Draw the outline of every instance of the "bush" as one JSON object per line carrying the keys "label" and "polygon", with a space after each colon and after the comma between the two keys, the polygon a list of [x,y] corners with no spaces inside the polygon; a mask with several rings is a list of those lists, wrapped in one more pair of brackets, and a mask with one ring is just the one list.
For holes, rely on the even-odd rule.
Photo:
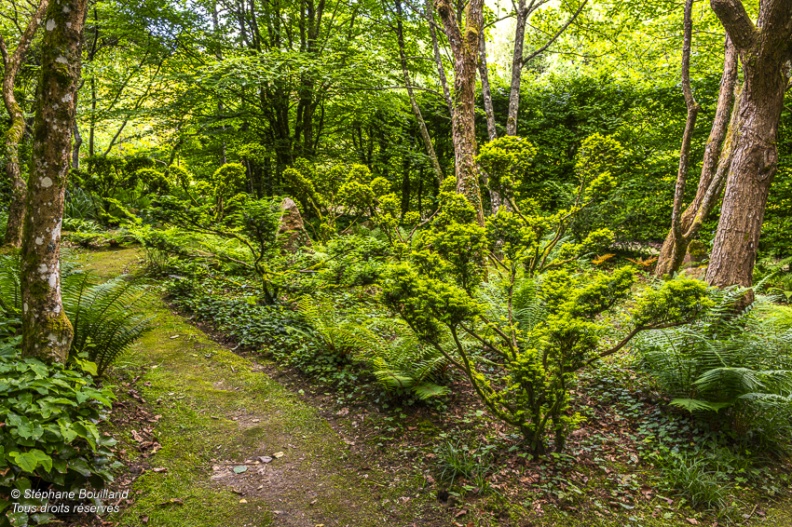
{"label": "bush", "polygon": [[[89,485],[98,488],[113,480],[111,471],[118,466],[111,448],[115,443],[113,439],[99,433],[98,424],[105,419],[113,399],[112,390],[97,387],[88,373],[96,373],[90,363],[82,363],[84,370],[56,365],[47,365],[35,359],[20,359],[18,351],[19,338],[0,344],[0,419],[4,424],[0,429],[0,494],[8,496],[13,488],[23,492],[27,489],[52,487],[59,490],[71,490]],[[37,514],[28,519],[25,513],[13,513],[9,501],[0,498],[0,525],[25,525],[29,523],[43,523],[55,518],[47,514]],[[37,504],[23,499],[14,501],[25,504]]]}
{"label": "bush", "polygon": [[[492,415],[520,431],[533,455],[546,453],[548,431],[555,433],[555,450],[560,451],[579,417],[571,413],[570,394],[578,372],[600,359],[618,352],[638,333],[653,328],[679,325],[693,319],[708,304],[706,284],[692,280],[678,280],[645,289],[626,313],[614,308],[630,298],[635,279],[634,271],[625,267],[610,274],[580,270],[575,264],[578,255],[585,254],[587,243],[558,245],[561,235],[550,228],[560,220],[527,212],[516,214],[502,210],[488,221],[486,229],[473,222],[473,207],[456,193],[441,193],[441,209],[432,222],[432,228],[418,239],[409,261],[392,265],[383,281],[383,301],[402,317],[424,343],[435,348],[466,377]],[[488,256],[496,265],[486,268],[483,263]]]}
{"label": "bush", "polygon": [[737,436],[756,447],[763,447],[766,451],[788,448],[792,434],[792,308],[775,304],[767,297],[759,296],[753,304],[741,312],[735,312],[735,306],[744,291],[732,289],[720,292],[717,305],[701,320],[688,326],[648,333],[639,340],[636,347],[642,367],[653,377],[659,388],[672,398],[671,404],[700,415],[706,414],[738,431]]}

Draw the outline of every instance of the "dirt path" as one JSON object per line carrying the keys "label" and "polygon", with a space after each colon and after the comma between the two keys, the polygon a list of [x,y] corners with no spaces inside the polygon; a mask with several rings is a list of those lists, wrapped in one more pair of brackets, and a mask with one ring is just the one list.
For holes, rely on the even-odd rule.
{"label": "dirt path", "polygon": [[[207,335],[172,312],[157,296],[150,307],[155,327],[135,345],[133,352],[120,360],[117,367],[145,372],[135,385],[153,413],[161,416],[152,431],[162,448],[147,461],[152,468],[139,477],[134,486],[135,503],[114,519],[120,526],[187,527],[312,527],[423,526],[452,524],[427,521],[425,510],[432,509],[433,496],[420,488],[422,482],[393,483],[394,478],[371,467],[355,467],[354,456],[329,424],[312,408],[266,375],[254,364],[212,341]],[[139,266],[139,251],[132,249],[86,253],[80,257],[83,266],[106,278],[133,271]]]}

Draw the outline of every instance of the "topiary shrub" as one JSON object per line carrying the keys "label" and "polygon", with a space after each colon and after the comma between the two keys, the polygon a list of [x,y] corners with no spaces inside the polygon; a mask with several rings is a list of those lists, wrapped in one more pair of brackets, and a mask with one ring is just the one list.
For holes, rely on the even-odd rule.
{"label": "topiary shrub", "polygon": [[546,217],[527,211],[500,211],[484,228],[476,224],[474,208],[460,195],[450,192],[440,193],[441,209],[435,216],[429,230],[416,238],[411,255],[404,262],[393,264],[383,276],[383,301],[407,322],[421,341],[439,351],[469,382],[492,415],[521,431],[530,452],[538,456],[547,452],[549,431],[553,433],[555,451],[563,450],[567,436],[581,418],[571,413],[570,394],[579,372],[598,360],[621,351],[639,332],[688,323],[710,305],[706,284],[693,280],[677,280],[644,289],[635,301],[630,302],[636,272],[626,267],[610,273],[594,272],[576,263],[590,245],[596,246],[608,234],[599,232],[586,244],[559,243],[564,223],[570,213]]}

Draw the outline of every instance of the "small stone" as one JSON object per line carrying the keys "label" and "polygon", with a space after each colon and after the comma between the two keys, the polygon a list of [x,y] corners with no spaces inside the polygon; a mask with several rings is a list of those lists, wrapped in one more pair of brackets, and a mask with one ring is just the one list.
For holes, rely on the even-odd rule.
{"label": "small stone", "polygon": [[275,452],[272,457],[278,459],[284,456],[285,454],[282,452]]}
{"label": "small stone", "polygon": [[269,456],[261,456],[257,459],[262,463],[269,463],[273,461],[273,458]]}

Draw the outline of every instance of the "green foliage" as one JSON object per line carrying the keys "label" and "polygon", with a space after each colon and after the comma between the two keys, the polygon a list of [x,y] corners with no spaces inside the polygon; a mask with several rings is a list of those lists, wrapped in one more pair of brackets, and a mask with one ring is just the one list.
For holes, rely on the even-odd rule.
{"label": "green foliage", "polygon": [[246,190],[246,170],[244,166],[238,163],[227,163],[216,170],[212,176],[212,180],[216,202],[216,214],[218,219],[222,219],[226,212],[225,208],[228,201]]}
{"label": "green foliage", "polygon": [[667,482],[673,489],[684,497],[693,507],[718,510],[728,506],[727,499],[729,487],[723,473],[716,470],[712,470],[707,460],[699,456],[675,455],[671,454],[664,471]]}
{"label": "green foliage", "polygon": [[[255,200],[243,194],[235,196],[233,204],[226,202],[226,215],[219,222],[211,204],[196,205],[188,201],[171,196],[165,196],[159,199],[153,213],[157,219],[189,232],[212,236],[231,241],[239,245],[247,254],[247,260],[241,260],[225,254],[216,244],[208,246],[217,259],[232,261],[254,271],[260,279],[264,301],[271,304],[276,301],[280,289],[286,285],[285,277],[293,272],[286,260],[278,257],[280,246],[278,240],[281,212],[281,201],[277,199],[267,199]],[[154,233],[150,233],[144,239],[144,244],[185,256],[189,251],[177,244],[169,243],[167,237]]]}
{"label": "green foliage", "polygon": [[[124,353],[149,327],[149,319],[143,315],[143,308],[146,298],[145,290],[122,277],[103,283],[95,283],[88,273],[66,272],[62,277],[61,285],[64,309],[74,329],[74,336],[69,353],[70,361],[89,360],[94,366],[93,376],[102,376],[110,365]],[[4,335],[12,336],[18,334],[21,326],[21,307],[20,270],[17,258],[0,257],[0,307],[0,338]]]}
{"label": "green foliage", "polygon": [[[427,232],[417,238],[408,262],[391,265],[383,280],[383,301],[409,324],[421,340],[439,350],[467,378],[492,415],[521,431],[533,455],[545,453],[547,430],[555,432],[555,450],[563,450],[565,439],[581,418],[571,413],[569,394],[575,382],[577,372],[601,358],[617,353],[638,333],[650,329],[684,324],[694,319],[710,305],[706,284],[691,280],[677,280],[644,289],[624,316],[613,308],[628,299],[635,282],[635,271],[625,267],[610,273],[576,271],[571,266],[575,258],[559,258],[550,265],[548,259],[560,237],[558,232],[545,237],[543,229],[550,230],[551,219],[501,211],[483,229],[474,222],[470,206],[456,194],[441,192],[441,207]],[[558,251],[574,255],[585,249],[567,245]],[[483,262],[488,257],[497,265],[489,268],[486,283]],[[597,233],[589,243],[608,237],[605,233]],[[550,246],[542,244],[542,238],[551,238]]]}
{"label": "green foliage", "polygon": [[[111,471],[118,466],[111,448],[116,441],[98,431],[98,424],[105,419],[114,397],[110,388],[98,388],[86,372],[57,365],[48,365],[33,359],[20,359],[17,345],[0,349],[0,419],[5,424],[0,429],[0,492],[8,496],[12,489],[23,491],[49,483],[56,489],[69,490],[83,488],[88,485],[98,488],[113,480]],[[14,513],[10,501],[0,498],[0,525],[17,525],[45,523],[55,518],[47,513],[28,515],[20,512]],[[41,505],[40,500],[22,498],[13,502],[29,505]]]}
{"label": "green foliage", "polygon": [[664,392],[673,397],[672,404],[696,413],[711,413],[740,431],[742,439],[770,450],[788,448],[792,419],[792,317],[787,307],[775,306],[767,297],[759,297],[751,307],[741,312],[735,312],[735,306],[744,291],[728,290],[720,293],[716,307],[696,324],[650,333],[641,338],[637,347],[642,365],[653,377]]}
{"label": "green foliage", "polygon": [[145,167],[135,171],[135,176],[145,190],[145,191],[158,194],[168,193],[171,189],[171,182],[165,177],[164,173],[158,171],[152,168]]}
{"label": "green foliage", "polygon": [[108,367],[126,352],[150,327],[150,319],[143,314],[147,294],[143,288],[121,277],[99,284],[93,282],[88,273],[75,273],[66,276],[62,285],[64,308],[74,328],[74,338],[70,352],[71,355],[80,357],[85,356],[97,366],[96,375],[103,376]]}
{"label": "green foliage", "polygon": [[513,192],[519,185],[531,182],[535,179],[532,171],[534,159],[537,153],[536,148],[526,139],[516,136],[507,135],[495,139],[481,146],[475,162],[490,176],[489,186],[499,192],[508,199],[513,199]]}
{"label": "green foliage", "polygon": [[318,339],[325,352],[344,360],[351,360],[352,356],[368,348],[370,343],[376,340],[376,336],[369,328],[357,321],[347,316],[342,315],[329,300],[317,297],[304,297],[297,304],[298,311],[311,329],[313,336]]}
{"label": "green foliage", "polygon": [[471,484],[473,488],[481,492],[487,489],[488,485],[486,478],[488,474],[493,468],[491,451],[487,448],[471,448],[459,441],[446,440],[435,449],[438,480],[443,484],[452,487],[461,480],[466,484]]}
{"label": "green foliage", "polygon": [[294,165],[283,171],[286,192],[297,200],[300,205],[301,212],[308,221],[308,226],[319,240],[329,241],[340,227],[348,227],[369,219],[389,231],[395,230],[399,223],[399,198],[391,192],[391,183],[381,177],[375,177],[367,166],[359,164],[336,164],[329,166],[315,166],[303,159],[299,159]]}

